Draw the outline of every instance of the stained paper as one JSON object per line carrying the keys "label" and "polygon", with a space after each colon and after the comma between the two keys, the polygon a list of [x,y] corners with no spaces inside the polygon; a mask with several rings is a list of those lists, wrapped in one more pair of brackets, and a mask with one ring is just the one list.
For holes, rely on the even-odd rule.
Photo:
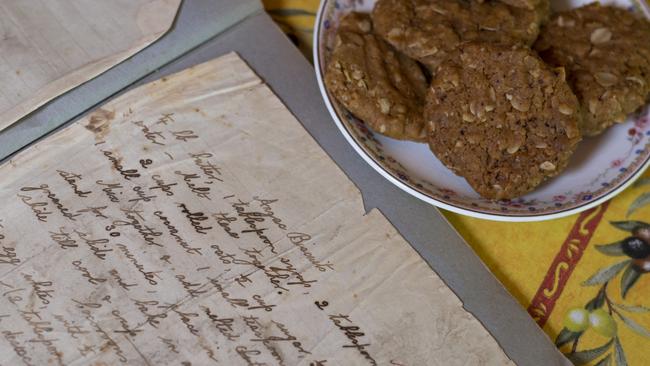
{"label": "stained paper", "polygon": [[95,77],[141,50],[162,36],[171,27],[181,0],[132,0],[124,1],[74,0],[3,0],[0,4],[0,130],[4,129],[57,96]]}
{"label": "stained paper", "polygon": [[0,167],[0,365],[90,364],[169,365],[506,365],[512,363],[484,327],[462,307],[462,303],[377,210],[365,213],[359,191],[327,156],[279,100],[236,54],[230,54],[140,87],[108,103],[81,120],[33,146]]}

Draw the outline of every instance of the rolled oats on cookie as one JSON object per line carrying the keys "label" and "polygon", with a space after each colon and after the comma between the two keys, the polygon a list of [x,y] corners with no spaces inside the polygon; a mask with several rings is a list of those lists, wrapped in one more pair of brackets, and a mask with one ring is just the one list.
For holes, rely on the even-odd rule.
{"label": "rolled oats on cookie", "polygon": [[629,114],[645,104],[650,93],[650,22],[635,16],[627,10],[609,6],[602,6],[595,3],[580,8],[554,14],[542,31],[539,39],[534,46],[546,63],[556,66],[563,66],[566,70],[568,80],[582,106],[583,121],[581,128],[584,135],[597,135],[616,122],[623,122]]}
{"label": "rolled oats on cookie", "polygon": [[488,1],[484,2],[457,0],[379,0],[375,5],[372,15],[375,31],[397,49],[426,65],[432,71],[446,59],[457,55],[458,46],[464,41],[481,41],[508,44],[532,44],[537,37],[541,24],[548,16],[550,9],[548,0],[541,0],[533,10],[512,7],[498,1]]}
{"label": "rolled oats on cookie", "polygon": [[338,29],[336,44],[326,69],[325,83],[330,93],[354,115],[365,122],[373,130],[389,137],[422,142],[426,140],[426,131],[423,120],[423,107],[427,86],[425,77],[419,65],[414,61],[399,52],[379,37],[372,33],[372,23],[368,14],[352,13],[343,18]]}
{"label": "rolled oats on cookie", "polygon": [[565,168],[581,137],[578,125],[580,118],[579,103],[564,79],[563,71],[550,69],[536,54],[526,47],[516,47],[482,43],[467,43],[460,48],[458,60],[449,60],[442,64],[432,82],[425,107],[425,119],[428,127],[430,149],[448,168],[466,179],[473,188],[484,197],[494,199],[508,199],[526,194],[548,178],[557,175]]}
{"label": "rolled oats on cookie", "polygon": [[528,9],[533,9],[537,7],[543,0],[498,0],[506,4],[516,7]]}

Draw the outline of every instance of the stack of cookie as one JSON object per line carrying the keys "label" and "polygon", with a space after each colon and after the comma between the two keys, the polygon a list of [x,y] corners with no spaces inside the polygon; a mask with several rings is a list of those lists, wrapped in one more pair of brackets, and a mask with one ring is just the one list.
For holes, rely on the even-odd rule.
{"label": "stack of cookie", "polygon": [[448,168],[464,178],[482,196],[493,199],[508,199],[523,195],[564,169],[582,136],[595,136],[645,104],[650,92],[650,23],[625,10],[593,4],[566,12],[551,14],[547,0],[378,0],[371,15],[352,13],[342,19],[325,77],[326,87],[349,111],[377,132],[393,138],[428,143],[431,150]]}

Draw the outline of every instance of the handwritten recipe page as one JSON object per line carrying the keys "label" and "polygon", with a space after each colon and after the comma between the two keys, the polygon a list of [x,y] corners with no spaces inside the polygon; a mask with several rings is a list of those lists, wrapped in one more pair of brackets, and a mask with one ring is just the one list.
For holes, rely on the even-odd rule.
{"label": "handwritten recipe page", "polygon": [[128,92],[63,130],[33,146],[0,167],[0,365],[213,365],[512,365],[494,339],[377,210],[365,213],[359,191],[325,154],[278,99],[236,54],[229,54]]}

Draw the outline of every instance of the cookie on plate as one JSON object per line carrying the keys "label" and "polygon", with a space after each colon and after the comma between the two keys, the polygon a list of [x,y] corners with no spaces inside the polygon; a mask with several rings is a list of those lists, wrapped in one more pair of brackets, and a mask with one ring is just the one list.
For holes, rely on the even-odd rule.
{"label": "cookie on plate", "polygon": [[433,72],[440,63],[448,58],[457,56],[458,45],[465,41],[482,41],[509,44],[532,44],[537,37],[541,23],[549,16],[549,0],[541,0],[534,10],[511,7],[501,2],[492,0],[484,2],[457,0],[379,0],[375,5],[372,14],[375,31],[396,48],[411,57],[423,63]]}
{"label": "cookie on plate", "polygon": [[[531,9],[535,9],[543,0],[498,0],[508,5],[521,8]],[[485,0],[473,0],[480,3],[486,2],[485,1]]]}
{"label": "cookie on plate", "polygon": [[546,179],[560,173],[566,166],[580,139],[578,124],[580,118],[578,101],[565,80],[562,68],[554,71],[527,47],[516,47],[482,43],[469,43],[461,46],[458,62],[448,61],[442,64],[432,82],[425,108],[425,117],[429,132],[429,144],[432,151],[448,168],[464,178],[481,196],[492,199],[507,199],[520,196],[532,190]]}
{"label": "cookie on plate", "polygon": [[650,92],[650,21],[635,17],[631,12],[619,8],[602,6],[595,3],[571,11],[556,13],[541,32],[540,37],[534,47],[548,64],[566,67],[568,80],[582,105],[583,117],[582,131],[584,135],[597,135],[616,122],[623,122],[628,114],[645,104]]}
{"label": "cookie on plate", "polygon": [[543,0],[499,0],[506,4],[516,7],[530,9],[535,9]]}
{"label": "cookie on plate", "polygon": [[336,38],[336,44],[325,72],[325,83],[329,92],[354,115],[365,122],[373,130],[392,138],[426,142],[426,132],[423,119],[423,107],[427,86],[427,82],[420,66],[414,61],[397,51],[379,37],[372,33],[372,24],[368,14],[352,13],[345,16],[341,21]]}

